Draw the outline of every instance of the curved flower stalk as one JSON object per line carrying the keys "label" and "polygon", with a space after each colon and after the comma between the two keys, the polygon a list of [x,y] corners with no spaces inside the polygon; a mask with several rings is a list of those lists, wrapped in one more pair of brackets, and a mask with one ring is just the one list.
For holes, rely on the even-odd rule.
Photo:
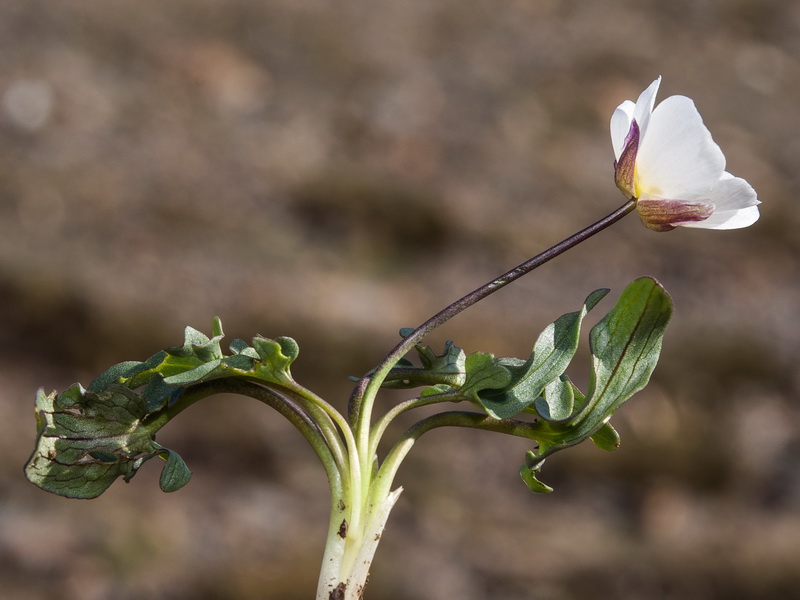
{"label": "curved flower stalk", "polygon": [[626,100],[613,113],[610,124],[611,136],[616,160],[614,164],[616,184],[626,197],[637,200],[636,209],[646,227],[658,231],[668,231],[678,226],[714,229],[735,229],[749,226],[759,218],[758,201],[755,190],[745,181],[725,171],[726,161],[721,149],[713,140],[692,100],[684,96],[671,96],[655,107],[655,97],[661,80],[660,76],[641,94],[636,102]]}

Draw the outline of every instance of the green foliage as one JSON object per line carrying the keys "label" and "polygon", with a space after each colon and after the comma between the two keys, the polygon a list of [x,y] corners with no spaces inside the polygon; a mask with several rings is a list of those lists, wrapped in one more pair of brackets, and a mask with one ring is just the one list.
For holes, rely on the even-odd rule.
{"label": "green foliage", "polygon": [[[657,362],[663,336],[672,311],[672,303],[667,293],[653,278],[645,277],[636,280],[627,286],[610,312],[590,332],[590,346],[592,357],[591,386],[586,396],[570,381],[565,372],[578,349],[581,326],[585,317],[609,292],[605,289],[597,290],[588,296],[580,310],[563,315],[545,328],[538,338],[529,357],[525,360],[477,352],[464,356],[464,352],[448,342],[445,353],[434,362],[430,348],[417,346],[421,367],[415,367],[407,360],[389,375],[400,379],[404,387],[436,383],[422,391],[421,397],[438,396],[440,400],[453,402],[468,401],[479,407],[490,417],[499,421],[534,416],[536,421],[520,421],[514,434],[529,437],[538,443],[536,450],[530,452],[520,472],[528,487],[534,492],[548,492],[553,490],[536,479],[546,456],[590,438],[601,449],[614,450],[619,446],[619,437],[609,420],[622,403],[645,386]],[[459,357],[445,363],[445,357]],[[388,385],[398,387],[393,378]]]}
{"label": "green foliage", "polygon": [[[492,365],[484,359],[474,373],[467,373],[468,384],[460,391],[477,402],[489,415],[498,419],[513,417],[526,409],[537,401],[551,383],[562,375],[577,351],[581,324],[587,313],[609,292],[606,288],[594,292],[588,296],[581,310],[564,315],[546,327],[537,340],[530,356],[525,362],[512,358],[502,358],[494,360]],[[559,410],[556,404],[564,399],[561,394],[548,394],[544,400],[555,404],[547,410]],[[496,373],[497,369],[503,369],[509,374],[505,381]],[[495,372],[494,379],[488,378],[481,373]],[[475,385],[468,385],[474,379]]]}
{"label": "green foliage", "polygon": [[[466,354],[462,349],[455,346],[451,340],[445,343],[444,352],[438,356],[430,347],[419,344],[415,346],[421,366],[417,367],[410,360],[402,358],[383,381],[382,387],[391,388],[412,388],[425,385],[430,386],[445,386],[441,389],[448,389],[464,385]],[[406,337],[412,330],[405,328],[400,331],[401,336]],[[433,393],[439,393],[437,388]]]}
{"label": "green foliage", "polygon": [[[517,415],[542,398],[546,388],[564,372],[577,350],[581,324],[586,315],[609,291],[604,289],[594,292],[588,296],[581,310],[564,315],[546,327],[537,340],[531,354],[527,360],[505,357],[496,358],[490,353],[476,352],[469,355],[448,341],[443,355],[437,357],[428,346],[415,345],[422,366],[416,367],[405,358],[392,370],[384,383],[384,387],[417,387],[423,385],[434,385],[422,391],[421,396],[443,394],[451,401],[468,400],[481,407],[491,418],[504,419]],[[401,335],[407,335],[409,330],[401,330]]]}
{"label": "green foliage", "polygon": [[525,463],[520,469],[520,474],[523,480],[530,490],[535,493],[551,493],[554,489],[536,478],[536,474],[541,470],[544,460],[537,457],[536,453],[532,451],[527,451],[525,459]]}
{"label": "green foliage", "polygon": [[155,434],[178,410],[187,397],[187,392],[202,383],[224,378],[243,378],[278,387],[292,384],[290,366],[300,352],[294,339],[284,337],[273,340],[261,337],[254,338],[251,346],[238,338],[231,343],[231,356],[223,354],[220,343],[223,335],[220,319],[214,319],[212,338],[191,327],[186,327],[183,345],[158,352],[143,362],[129,361],[114,365],[96,377],[86,389],[76,383],[62,394],[38,392],[36,402],[38,433],[37,446],[25,469],[27,478],[42,489],[71,498],[92,498],[102,494],[119,476],[128,482],[145,461],[157,456],[166,461],[160,481],[163,491],[174,491],[188,483],[191,473],[179,454],[155,443]]}
{"label": "green foliage", "polygon": [[535,477],[547,455],[590,438],[602,449],[613,450],[619,445],[619,436],[608,421],[619,406],[646,385],[656,365],[666,327],[672,313],[672,302],[665,290],[652,278],[640,278],[626,287],[615,306],[590,332],[590,347],[592,355],[592,370],[589,391],[585,397],[567,379],[561,379],[562,384],[570,387],[574,396],[573,410],[567,417],[554,418],[550,400],[546,401],[550,412],[541,411],[532,433],[539,443],[538,448],[529,454],[525,464],[521,469],[521,475],[533,492],[546,491]]}
{"label": "green foliage", "polygon": [[25,469],[27,478],[42,489],[71,498],[93,498],[101,494],[120,476],[129,481],[144,462],[156,456],[166,457],[167,463],[161,478],[161,486],[164,491],[174,491],[187,483],[191,474],[177,454],[162,447],[154,441],[156,425],[147,423],[148,410],[146,400],[125,387],[113,383],[97,393],[84,390],[80,385],[75,384],[63,393],[47,395],[40,389],[36,400],[36,413],[39,432],[37,447]]}
{"label": "green foliage", "polygon": [[191,472],[188,468],[183,460],[176,452],[166,449],[159,456],[167,461],[163,469],[159,481],[161,489],[166,492],[176,491],[188,483],[191,476]]}
{"label": "green foliage", "polygon": [[100,391],[113,382],[134,389],[144,386],[141,395],[146,399],[148,411],[154,412],[175,402],[187,387],[206,381],[228,377],[247,378],[277,385],[286,385],[292,381],[290,366],[299,354],[298,345],[292,338],[280,337],[274,340],[257,336],[252,341],[252,347],[240,339],[235,339],[230,345],[231,355],[225,355],[221,348],[221,340],[224,336],[220,319],[216,318],[213,323],[213,338],[191,327],[185,328],[183,345],[161,351],[142,362],[129,361],[111,367],[96,378],[88,387],[88,391]]}
{"label": "green foliage", "polygon": [[[533,492],[553,491],[536,478],[547,456],[589,438],[600,448],[613,451],[619,444],[619,436],[608,421],[621,404],[646,385],[657,361],[665,329],[673,308],[668,295],[655,280],[643,277],[626,286],[615,306],[590,332],[592,367],[589,391],[585,396],[564,373],[577,351],[583,318],[609,293],[604,289],[589,294],[580,310],[568,313],[548,325],[537,339],[528,359],[501,357],[479,351],[468,355],[449,341],[441,354],[417,343],[418,367],[406,358],[398,362],[383,382],[383,387],[400,388],[422,387],[422,403],[468,401],[482,410],[496,425],[495,430],[534,439],[538,447],[528,452],[520,475]],[[119,363],[99,375],[85,391],[78,383],[61,394],[38,394],[36,407],[39,432],[37,447],[25,470],[29,480],[46,490],[69,497],[86,498],[98,496],[119,476],[129,481],[144,462],[156,456],[165,460],[160,486],[168,492],[186,485],[192,473],[176,453],[155,443],[155,432],[192,401],[191,393],[213,381],[221,382],[218,392],[225,389],[225,380],[245,379],[292,398],[301,389],[292,379],[290,368],[300,351],[292,338],[253,338],[251,345],[237,338],[230,345],[230,355],[222,352],[222,324],[216,318],[211,337],[187,326],[183,345],[158,352],[145,361]]]}

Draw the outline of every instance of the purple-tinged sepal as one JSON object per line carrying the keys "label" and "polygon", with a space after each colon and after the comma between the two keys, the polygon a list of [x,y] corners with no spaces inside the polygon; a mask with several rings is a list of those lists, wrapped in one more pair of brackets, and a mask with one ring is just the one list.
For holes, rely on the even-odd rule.
{"label": "purple-tinged sepal", "polygon": [[636,198],[635,185],[635,169],[640,137],[640,129],[635,119],[633,119],[628,133],[625,139],[623,150],[620,155],[618,160],[614,162],[615,182],[617,186],[623,193],[627,197],[631,199]]}
{"label": "purple-tinged sepal", "polygon": [[637,201],[636,209],[644,225],[648,228],[655,231],[669,231],[681,225],[703,221],[707,219],[714,213],[715,207],[713,203],[707,202],[692,202],[677,200],[655,199],[642,199]]}

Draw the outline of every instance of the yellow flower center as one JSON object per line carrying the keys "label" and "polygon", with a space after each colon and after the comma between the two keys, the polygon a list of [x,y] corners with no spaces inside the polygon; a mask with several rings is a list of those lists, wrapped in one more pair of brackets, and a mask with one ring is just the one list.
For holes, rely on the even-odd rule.
{"label": "yellow flower center", "polygon": [[662,197],[662,192],[661,188],[648,184],[639,176],[638,165],[634,165],[634,172],[633,185],[636,199],[644,197],[658,198]]}

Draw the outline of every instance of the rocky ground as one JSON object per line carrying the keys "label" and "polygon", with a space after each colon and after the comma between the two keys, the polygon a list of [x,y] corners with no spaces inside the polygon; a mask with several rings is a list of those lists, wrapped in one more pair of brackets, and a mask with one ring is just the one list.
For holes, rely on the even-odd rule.
{"label": "rocky ground", "polygon": [[220,315],[230,337],[292,335],[303,350],[294,370],[299,380],[344,408],[352,376],[366,372],[394,345],[398,328],[417,324],[450,301],[610,211],[623,201],[612,181],[608,120],[614,108],[662,74],[661,98],[680,93],[693,98],[728,159],[728,169],[752,182],[763,202],[762,220],[746,231],[652,233],[631,217],[450,323],[432,342],[452,339],[468,350],[523,357],[541,328],[601,286],[618,292],[637,275],[652,274],[673,294],[676,312],[653,383],[616,415],[623,446],[612,455],[587,445],[551,458],[541,477],[557,489],[549,496],[531,496],[516,473],[527,445],[473,432],[437,431],[421,441],[398,476],[404,491],[379,549],[367,596],[371,600],[575,600],[598,597],[698,600],[800,598],[800,429],[799,396],[800,307],[800,5],[779,0],[460,1],[456,0],[137,0],[0,3],[0,377],[4,424],[0,442],[0,590],[7,599],[304,600],[313,596],[329,508],[324,473],[293,429],[260,405],[233,397],[208,400],[168,427],[158,441],[179,451],[196,474],[189,486],[173,495],[159,493],[154,466],[94,501],[71,501],[45,494],[23,480],[21,469],[34,444],[33,395],[37,387],[62,389],[122,360],[139,359],[180,342],[186,323],[209,332],[212,316]]}

